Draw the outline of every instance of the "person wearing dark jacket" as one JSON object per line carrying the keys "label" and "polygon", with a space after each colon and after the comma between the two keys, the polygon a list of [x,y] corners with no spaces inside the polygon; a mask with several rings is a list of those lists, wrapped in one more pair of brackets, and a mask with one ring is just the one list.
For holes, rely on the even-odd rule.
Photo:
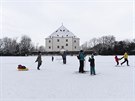
{"label": "person wearing dark jacket", "polygon": [[64,64],[66,64],[66,54],[67,56],[66,51],[64,51],[62,55],[63,63]]}
{"label": "person wearing dark jacket", "polygon": [[41,52],[39,50],[38,55],[38,56],[35,62],[39,62],[38,63],[37,69],[40,70],[39,66],[40,67],[42,63],[41,54]]}
{"label": "person wearing dark jacket", "polygon": [[96,75],[95,70],[95,62],[94,55],[91,55],[91,59],[90,57],[88,61],[90,62],[90,74],[92,75]]}
{"label": "person wearing dark jacket", "polygon": [[79,73],[84,73],[84,66],[85,56],[83,51],[82,49],[79,53],[79,56],[76,57],[79,59],[80,64],[79,69]]}
{"label": "person wearing dark jacket", "polygon": [[54,58],[52,55],[52,63],[54,59]]}

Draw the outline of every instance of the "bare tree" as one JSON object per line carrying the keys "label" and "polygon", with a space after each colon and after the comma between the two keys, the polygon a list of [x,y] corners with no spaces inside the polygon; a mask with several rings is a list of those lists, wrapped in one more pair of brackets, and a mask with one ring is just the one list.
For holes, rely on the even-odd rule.
{"label": "bare tree", "polygon": [[0,54],[2,54],[3,46],[3,42],[1,38],[0,40]]}
{"label": "bare tree", "polygon": [[44,46],[40,46],[38,50],[41,52],[45,52],[45,47]]}
{"label": "bare tree", "polygon": [[113,47],[113,43],[115,42],[115,37],[111,35],[107,36],[104,36],[100,38],[99,37],[99,41],[103,46],[105,48],[109,48]]}
{"label": "bare tree", "polygon": [[14,55],[17,54],[18,50],[18,46],[17,39],[11,39],[10,49],[10,53]]}
{"label": "bare tree", "polygon": [[28,54],[30,52],[32,44],[31,43],[31,38],[29,38],[29,37],[25,35],[21,37],[21,40],[19,45],[20,53],[23,55]]}
{"label": "bare tree", "polygon": [[90,48],[95,47],[98,43],[98,39],[96,38],[91,39],[88,43],[88,47]]}
{"label": "bare tree", "polygon": [[3,54],[10,54],[10,50],[11,42],[11,38],[5,37],[3,39]]}
{"label": "bare tree", "polygon": [[85,43],[81,45],[81,49],[86,50],[87,50],[87,42],[85,42]]}

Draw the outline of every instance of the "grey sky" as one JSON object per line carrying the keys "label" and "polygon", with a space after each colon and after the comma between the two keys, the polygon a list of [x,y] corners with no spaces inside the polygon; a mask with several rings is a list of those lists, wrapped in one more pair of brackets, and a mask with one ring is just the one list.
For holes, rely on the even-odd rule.
{"label": "grey sky", "polygon": [[72,32],[78,37],[80,38],[81,44],[90,39],[94,37],[100,37],[106,35],[114,35],[116,38],[116,40],[132,39],[135,37],[133,33],[134,33],[134,13],[134,9],[133,0],[1,0],[0,21],[1,29],[1,33],[0,38],[7,36],[12,38],[16,37],[20,37],[23,35],[27,35],[31,38],[34,43],[35,44],[39,43],[39,45],[45,45],[45,38],[52,34],[56,29],[60,27],[62,23],[68,29]]}

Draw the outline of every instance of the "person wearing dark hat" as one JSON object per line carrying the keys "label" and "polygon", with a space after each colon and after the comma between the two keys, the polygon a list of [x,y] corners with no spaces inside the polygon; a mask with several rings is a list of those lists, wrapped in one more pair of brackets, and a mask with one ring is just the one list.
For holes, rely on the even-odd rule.
{"label": "person wearing dark hat", "polygon": [[95,62],[94,55],[92,54],[90,59],[90,56],[88,61],[90,62],[90,74],[92,75],[96,75],[95,70]]}
{"label": "person wearing dark hat", "polygon": [[39,62],[38,63],[37,69],[40,70],[40,68],[38,67],[40,67],[42,63],[41,52],[39,50],[38,55],[38,56],[35,62]]}
{"label": "person wearing dark hat", "polygon": [[79,73],[83,73],[84,71],[84,66],[85,56],[83,50],[80,50],[79,54],[80,55],[76,57],[79,59],[80,64],[79,69]]}

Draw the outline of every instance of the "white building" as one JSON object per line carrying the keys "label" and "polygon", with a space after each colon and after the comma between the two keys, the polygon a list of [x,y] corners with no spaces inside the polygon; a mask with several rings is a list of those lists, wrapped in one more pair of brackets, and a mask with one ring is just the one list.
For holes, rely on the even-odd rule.
{"label": "white building", "polygon": [[63,50],[70,51],[79,51],[79,49],[80,39],[75,36],[75,35],[62,25],[60,28],[59,28],[48,37],[46,39],[46,51],[50,52]]}

